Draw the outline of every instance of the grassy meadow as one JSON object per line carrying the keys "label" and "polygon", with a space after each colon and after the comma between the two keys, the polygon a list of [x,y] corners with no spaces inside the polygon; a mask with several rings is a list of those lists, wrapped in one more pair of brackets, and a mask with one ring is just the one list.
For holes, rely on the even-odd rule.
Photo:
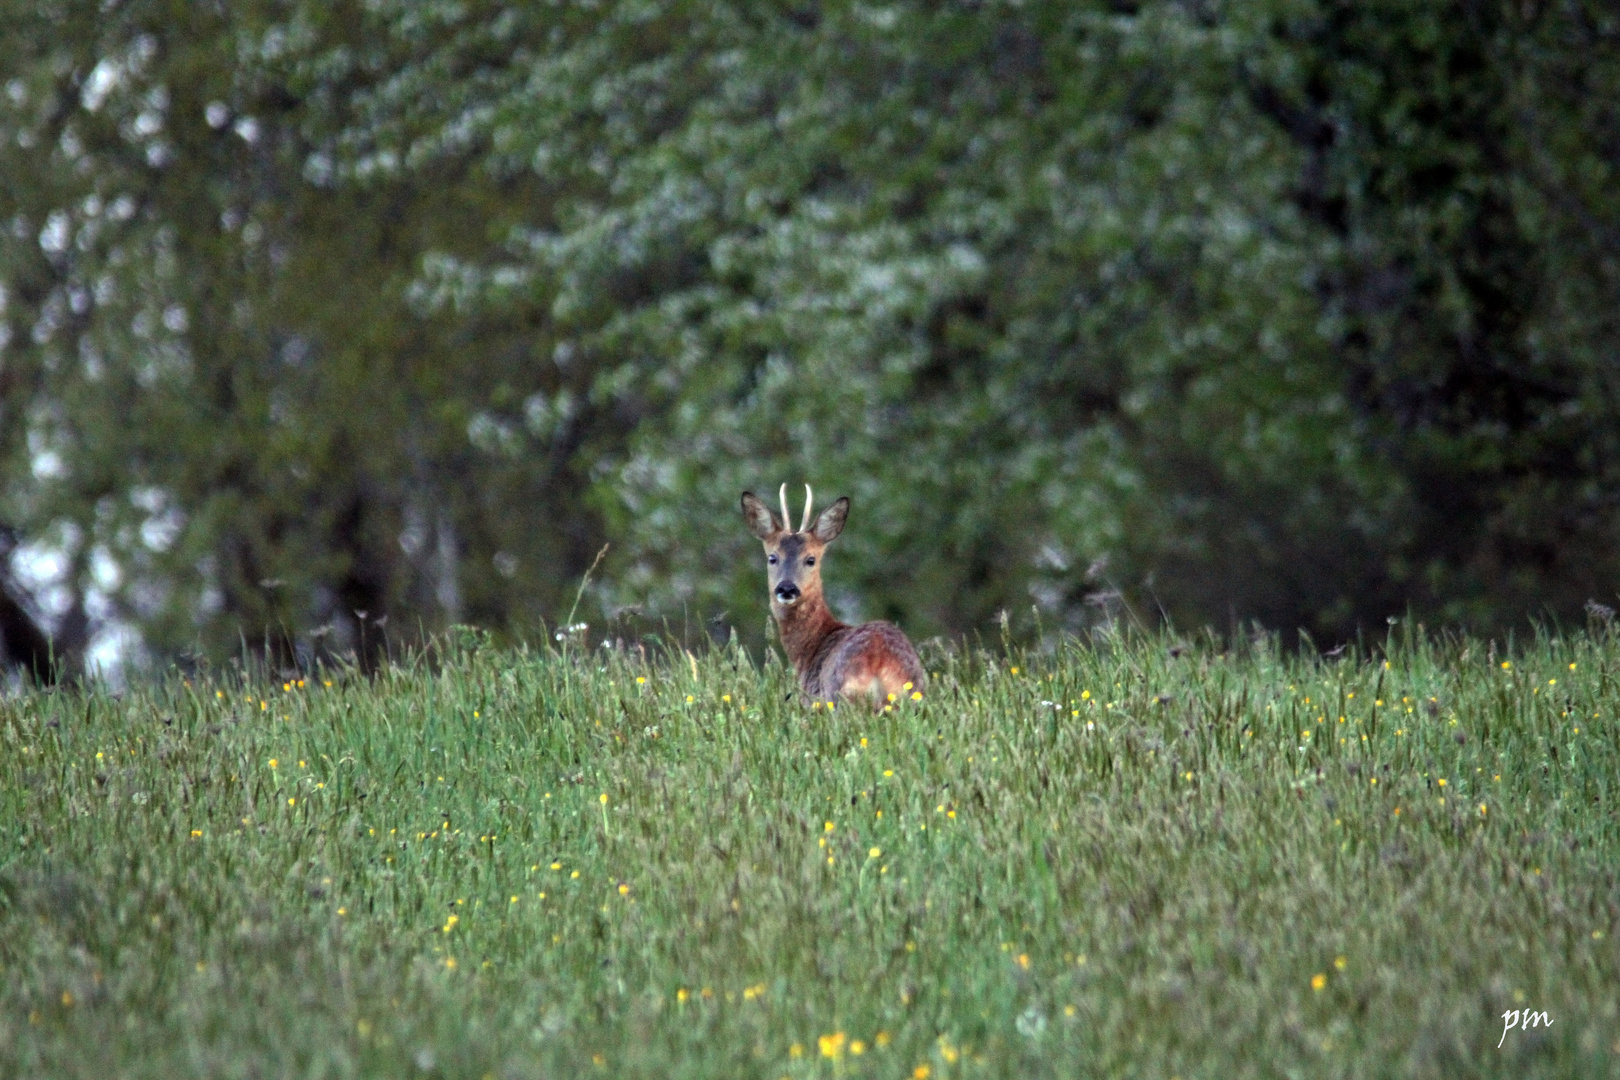
{"label": "grassy meadow", "polygon": [[[1496,646],[1464,639],[1402,639],[1335,659],[1144,637],[1062,642],[1041,651],[934,652],[927,696],[884,713],[800,706],[788,672],[729,650],[651,660],[617,651],[500,651],[471,640],[368,680],[339,670],[289,680],[174,676],[121,693],[85,690],[0,696],[0,1077],[929,1077],[1620,1077],[1620,642],[1600,630]],[[1544,1010],[1552,1026],[1503,1033],[1504,1011]]]}

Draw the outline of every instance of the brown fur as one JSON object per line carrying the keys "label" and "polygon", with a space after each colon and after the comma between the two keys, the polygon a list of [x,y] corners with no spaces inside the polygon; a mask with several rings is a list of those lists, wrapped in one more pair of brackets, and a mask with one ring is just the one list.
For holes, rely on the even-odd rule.
{"label": "brown fur", "polygon": [[[865,700],[880,709],[891,697],[898,701],[924,686],[926,676],[917,652],[901,630],[889,622],[876,621],[854,626],[840,622],[827,608],[820,574],[823,552],[842,530],[850,501],[841,498],[818,517],[812,527],[802,532],[792,531],[751,492],[741,498],[744,516],[765,547],[769,567],[772,612],[779,625],[783,646],[807,697],[814,702],[829,702],[839,699]],[[783,603],[779,589],[785,584],[800,590],[797,598]]]}

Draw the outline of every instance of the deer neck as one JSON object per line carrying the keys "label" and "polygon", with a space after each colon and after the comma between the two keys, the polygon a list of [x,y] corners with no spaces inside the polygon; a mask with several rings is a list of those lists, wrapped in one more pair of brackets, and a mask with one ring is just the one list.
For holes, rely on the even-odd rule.
{"label": "deer neck", "polygon": [[772,607],[778,623],[785,652],[796,671],[803,672],[816,655],[825,639],[844,625],[832,615],[826,604],[823,596],[819,590],[789,608],[773,603]]}

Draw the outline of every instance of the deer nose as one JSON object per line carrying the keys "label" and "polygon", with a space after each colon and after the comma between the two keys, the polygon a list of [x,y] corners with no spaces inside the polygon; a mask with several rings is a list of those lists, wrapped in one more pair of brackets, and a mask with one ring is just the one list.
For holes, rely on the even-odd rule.
{"label": "deer nose", "polygon": [[800,598],[801,593],[799,588],[791,583],[785,582],[778,585],[775,591],[776,600],[785,604],[791,604]]}

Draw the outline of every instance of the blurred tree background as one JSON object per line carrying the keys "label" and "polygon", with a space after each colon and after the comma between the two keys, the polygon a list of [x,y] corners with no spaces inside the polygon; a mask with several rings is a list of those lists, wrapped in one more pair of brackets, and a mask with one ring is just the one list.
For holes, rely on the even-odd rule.
{"label": "blurred tree background", "polygon": [[0,630],[9,658],[38,667],[102,651],[149,659],[376,649],[458,622],[518,635],[563,618],[599,545],[613,543],[582,611],[762,634],[763,568],[735,508],[739,491],[807,481],[855,506],[828,578],[845,617],[895,617],[917,636],[983,631],[1004,608],[1076,628],[1124,603],[1142,620],[1303,630],[1325,644],[1400,613],[1491,631],[1614,597],[1620,562],[1620,18],[1609,0],[1252,0],[873,3],[653,0],[582,2],[0,0]]}

